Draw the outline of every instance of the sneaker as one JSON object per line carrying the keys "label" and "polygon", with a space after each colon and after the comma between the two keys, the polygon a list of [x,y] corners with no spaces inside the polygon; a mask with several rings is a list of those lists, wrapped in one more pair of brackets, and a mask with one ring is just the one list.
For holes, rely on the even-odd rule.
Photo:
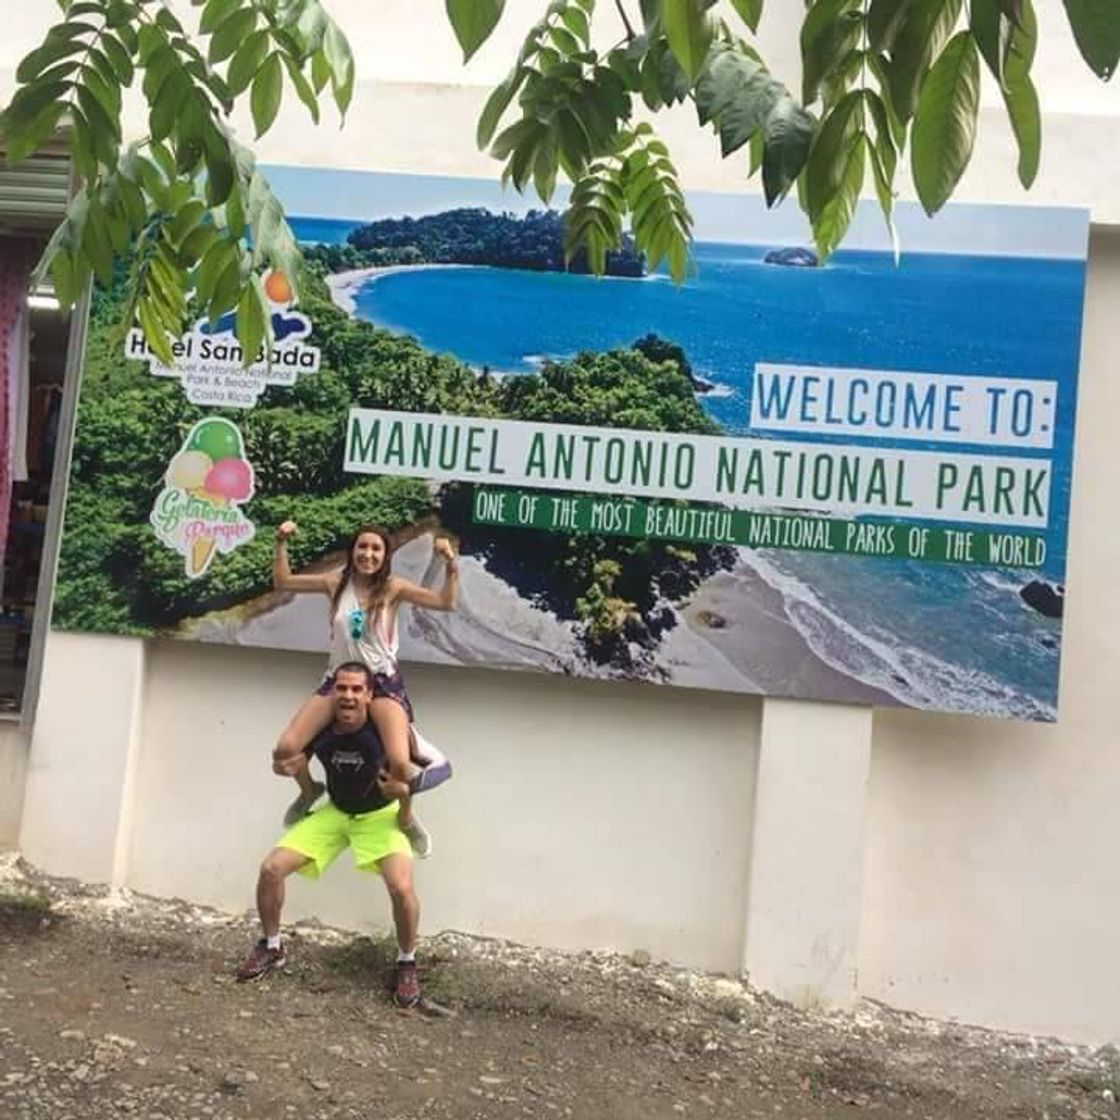
{"label": "sneaker", "polygon": [[417,817],[414,814],[409,824],[400,826],[408,839],[414,855],[420,859],[426,859],[431,855],[433,848],[433,842],[430,834]]}
{"label": "sneaker", "polygon": [[261,938],[256,943],[237,971],[236,978],[240,981],[247,981],[257,979],[272,971],[283,967],[286,959],[283,948],[270,949],[265,938]]}
{"label": "sneaker", "polygon": [[291,827],[308,814],[316,802],[324,793],[326,788],[324,784],[318,781],[313,781],[311,794],[305,796],[303,792],[294,800],[284,813],[283,822],[286,827]]}
{"label": "sneaker", "polygon": [[417,966],[415,961],[397,961],[395,987],[393,998],[396,1005],[401,1008],[412,1008],[418,1005],[421,997]]}

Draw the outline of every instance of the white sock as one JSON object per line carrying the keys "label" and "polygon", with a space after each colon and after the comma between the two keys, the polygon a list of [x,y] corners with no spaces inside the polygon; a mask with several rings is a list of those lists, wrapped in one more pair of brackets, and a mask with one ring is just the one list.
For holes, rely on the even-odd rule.
{"label": "white sock", "polygon": [[397,963],[415,963],[415,951],[407,951],[399,950],[397,958]]}
{"label": "white sock", "polygon": [[267,948],[271,950],[279,950],[281,947],[281,938],[280,934],[272,936],[266,936],[266,942]]}

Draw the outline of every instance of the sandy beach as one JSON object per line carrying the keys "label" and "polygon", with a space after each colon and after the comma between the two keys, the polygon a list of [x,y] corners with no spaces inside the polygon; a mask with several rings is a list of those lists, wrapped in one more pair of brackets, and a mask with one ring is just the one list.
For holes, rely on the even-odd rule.
{"label": "sandy beach", "polygon": [[367,284],[396,273],[440,269],[456,269],[478,267],[473,265],[448,263],[444,264],[432,263],[428,264],[383,266],[349,270],[328,275],[325,279],[334,304],[349,315],[354,315],[356,308],[356,297],[359,290]]}
{"label": "sandy beach", "polygon": [[680,613],[684,624],[670,634],[663,644],[663,657],[671,658],[683,655],[673,674],[674,683],[713,687],[727,687],[713,680],[713,668],[724,662],[746,682],[743,690],[768,695],[801,697],[894,707],[902,705],[898,698],[830,666],[815,653],[787,615],[781,593],[768,585],[750,566],[740,563],[733,572],[722,572],[705,581]]}

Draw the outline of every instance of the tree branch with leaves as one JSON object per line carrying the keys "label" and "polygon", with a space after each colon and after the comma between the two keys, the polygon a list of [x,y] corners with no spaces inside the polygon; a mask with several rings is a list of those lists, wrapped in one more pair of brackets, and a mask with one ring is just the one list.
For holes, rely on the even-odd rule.
{"label": "tree branch with leaves", "polygon": [[[138,321],[153,352],[167,364],[173,360],[171,345],[181,334],[189,296],[212,321],[235,308],[237,335],[248,363],[271,338],[270,317],[260,275],[265,266],[281,271],[297,293],[303,259],[281,208],[248,148],[235,140],[228,121],[238,101],[247,94],[258,139],[273,125],[286,81],[318,122],[321,96],[328,90],[343,114],[354,92],[354,66],[347,39],[316,0],[192,0],[200,10],[197,31],[189,35],[177,16],[159,0],[59,0],[63,18],[17,68],[19,88],[0,118],[0,134],[10,164],[17,165],[62,127],[79,186],[35,273],[35,284],[49,274],[61,304],[72,307],[92,276],[108,285],[117,260],[129,260],[129,297],[123,325]],[[123,92],[137,84],[148,107],[148,135],[125,146],[122,128]]]}
{"label": "tree branch with leaves", "polygon": [[[996,79],[1017,141],[1019,179],[1029,189],[1039,170],[1042,135],[1039,101],[1031,73],[1039,34],[1032,0],[808,0],[801,27],[802,89],[792,92],[769,71],[753,40],[764,17],[764,0],[615,0],[601,14],[617,42],[603,50],[592,42],[596,0],[551,0],[524,39],[508,75],[488,97],[478,122],[476,142],[502,164],[501,179],[551,202],[561,175],[571,183],[565,250],[569,262],[583,251],[597,272],[628,229],[652,269],[664,263],[678,282],[687,274],[693,224],[675,165],[651,120],[668,107],[690,102],[701,127],[713,129],[723,158],[743,159],[744,180],[759,174],[767,205],[776,206],[795,190],[823,260],[842,242],[869,177],[891,231],[898,168],[907,151],[919,199],[932,215],[952,196],[971,158],[976,139],[982,66]],[[0,116],[0,143],[15,166],[63,129],[78,188],[36,271],[36,284],[49,272],[62,305],[73,306],[93,275],[107,284],[118,261],[127,260],[130,279],[123,326],[138,321],[155,355],[169,364],[190,304],[213,322],[235,309],[236,331],[247,364],[273,339],[261,274],[265,267],[281,271],[298,296],[303,258],[278,200],[229,124],[235,106],[247,97],[257,139],[272,127],[287,87],[316,121],[328,96],[345,115],[357,79],[348,40],[319,0],[191,0],[199,21],[190,31],[162,0],[57,0],[62,17],[17,68],[17,91]],[[1063,0],[1073,36],[1087,65],[1105,81],[1120,59],[1120,4],[1112,0]],[[503,16],[504,0],[444,0],[451,25],[467,60],[488,40]],[[146,136],[126,144],[122,124],[124,93],[137,86],[148,110]]]}
{"label": "tree branch with leaves", "polygon": [[[630,219],[637,245],[654,265],[664,258],[678,281],[687,270],[690,225],[673,163],[648,122],[634,127],[639,111],[648,118],[675,104],[692,101],[701,127],[712,127],[724,159],[745,151],[744,181],[760,172],[767,206],[778,205],[796,184],[798,202],[809,218],[818,255],[823,261],[842,243],[869,177],[897,250],[893,221],[897,170],[907,150],[917,194],[927,213],[934,214],[951,198],[971,158],[977,134],[982,62],[998,84],[1019,147],[1018,178],[1029,189],[1039,170],[1042,136],[1039,101],[1031,73],[1039,31],[1031,0],[807,0],[800,33],[803,84],[795,95],[771,74],[752,40],[764,16],[764,0],[613,0],[626,34],[623,43],[600,55],[586,31],[595,12],[595,0],[553,0],[525,40],[512,72],[489,98],[479,123],[478,143],[504,164],[503,177],[522,189],[530,182],[547,202],[559,168],[572,182],[569,254],[585,247],[592,261]],[[1074,38],[1087,64],[1103,80],[1110,79],[1120,59],[1120,4],[1098,0],[1063,0]],[[503,15],[503,1],[447,0],[447,9],[467,61],[492,33]],[[614,168],[640,136],[644,145],[657,144],[662,174],[644,180],[641,191],[627,192]]]}

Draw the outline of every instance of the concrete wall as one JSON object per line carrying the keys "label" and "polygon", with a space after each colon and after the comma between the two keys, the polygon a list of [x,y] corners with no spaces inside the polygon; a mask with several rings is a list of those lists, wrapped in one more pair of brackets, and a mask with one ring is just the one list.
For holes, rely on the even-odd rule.
{"label": "concrete wall", "polygon": [[1039,726],[881,711],[875,715],[865,858],[865,895],[860,961],[861,990],[890,1003],[979,1022],[1093,1039],[1120,1037],[1120,957],[1115,936],[1120,914],[1120,754],[1117,748],[1116,683],[1120,660],[1120,598],[1116,597],[1120,539],[1115,513],[1120,476],[1115,434],[1120,428],[1120,382],[1116,378],[1115,315],[1120,302],[1120,231],[1093,236],[1081,374],[1059,724]]}
{"label": "concrete wall", "polygon": [[[739,971],[761,702],[716,694],[671,692],[647,686],[599,685],[542,677],[413,665],[408,680],[426,734],[453,758],[454,781],[417,803],[439,849],[419,873],[426,930],[455,929],[555,946],[634,949],[716,970]],[[27,791],[27,813],[20,844],[28,859],[48,869],[168,897],[183,896],[236,911],[251,908],[257,865],[278,834],[280,816],[296,787],[270,774],[269,757],[275,736],[322,673],[319,656],[55,633],[51,638]],[[312,915],[348,928],[387,928],[389,912],[377,881],[341,872],[314,884],[296,882],[290,893],[288,916]]]}

